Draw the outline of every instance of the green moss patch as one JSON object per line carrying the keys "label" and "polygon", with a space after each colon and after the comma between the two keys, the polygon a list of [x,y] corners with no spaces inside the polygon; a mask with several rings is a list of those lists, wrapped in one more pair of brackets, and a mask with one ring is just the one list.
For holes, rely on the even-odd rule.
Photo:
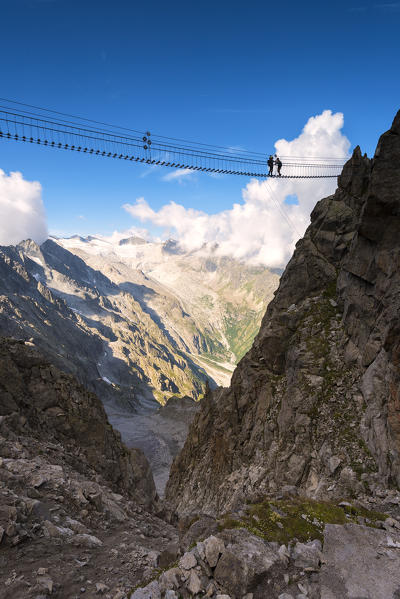
{"label": "green moss patch", "polygon": [[328,299],[335,299],[337,294],[337,277],[334,277],[336,278],[329,283],[328,283],[323,293],[324,297]]}
{"label": "green moss patch", "polygon": [[308,499],[301,498],[289,500],[265,500],[261,503],[249,505],[244,516],[238,519],[227,514],[220,522],[220,529],[235,528],[246,528],[252,533],[268,541],[274,541],[285,545],[295,538],[301,542],[305,542],[315,539],[323,540],[323,533],[325,524],[333,524],[358,523],[358,517],[364,518],[367,526],[376,527],[378,521],[384,521],[389,515],[349,505],[340,506],[330,502],[321,502]]}

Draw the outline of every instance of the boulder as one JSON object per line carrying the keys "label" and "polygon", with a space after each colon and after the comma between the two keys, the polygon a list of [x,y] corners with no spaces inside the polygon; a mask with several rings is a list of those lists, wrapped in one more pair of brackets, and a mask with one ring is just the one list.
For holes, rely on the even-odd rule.
{"label": "boulder", "polygon": [[159,581],[160,587],[162,591],[166,591],[170,589],[175,590],[179,588],[181,580],[181,570],[178,568],[172,568],[161,574]]}
{"label": "boulder", "polygon": [[323,564],[321,572],[321,598],[326,599],[395,599],[400,596],[400,534],[393,531],[390,535],[385,531],[353,524],[327,525],[324,533]]}
{"label": "boulder", "polygon": [[220,556],[224,551],[225,547],[223,542],[221,539],[214,536],[211,536],[205,540],[204,543],[205,556],[208,563],[211,568],[216,567],[218,560]]}
{"label": "boulder", "polygon": [[302,543],[296,543],[293,550],[292,555],[294,562],[295,566],[303,569],[308,568],[318,570],[321,558],[321,544],[317,541],[318,542]]}
{"label": "boulder", "polygon": [[201,517],[192,524],[184,535],[181,540],[181,546],[183,551],[187,551],[189,547],[193,546],[193,543],[199,540],[202,540],[217,532],[218,528],[217,522],[214,518],[208,517]]}
{"label": "boulder", "polygon": [[197,561],[195,555],[191,552],[187,552],[180,558],[179,563],[179,567],[183,569],[184,570],[189,570],[193,568],[197,565]]}
{"label": "boulder", "polygon": [[224,531],[221,535],[225,543],[226,548],[222,554],[218,562],[214,572],[214,577],[216,581],[235,597],[242,597],[255,583],[259,584],[269,576],[269,572],[274,565],[281,561],[275,547],[273,547],[254,536],[244,529],[234,530]]}
{"label": "boulder", "polygon": [[173,540],[169,542],[164,550],[160,553],[159,560],[159,564],[158,564],[160,568],[164,568],[177,560],[179,556],[180,552],[180,547],[178,542]]}
{"label": "boulder", "polygon": [[73,545],[80,547],[90,548],[101,547],[103,544],[101,540],[94,535],[84,534],[78,534],[70,538],[69,542]]}
{"label": "boulder", "polygon": [[131,595],[131,599],[161,599],[161,591],[159,583],[157,581],[153,581],[145,587],[137,590]]}
{"label": "boulder", "polygon": [[199,577],[197,573],[193,570],[191,570],[189,579],[186,584],[186,586],[189,591],[192,595],[195,595],[199,593],[202,589],[202,585]]}
{"label": "boulder", "polygon": [[96,583],[95,587],[96,591],[96,594],[100,594],[101,595],[109,591],[109,587],[106,584],[102,583]]}

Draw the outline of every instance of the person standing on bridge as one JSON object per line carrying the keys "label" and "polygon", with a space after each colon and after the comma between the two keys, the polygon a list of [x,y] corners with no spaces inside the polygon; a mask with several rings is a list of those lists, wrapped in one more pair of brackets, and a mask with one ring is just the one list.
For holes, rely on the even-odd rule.
{"label": "person standing on bridge", "polygon": [[273,174],[274,160],[272,155],[270,155],[268,160],[267,162],[268,168],[269,166],[269,171],[268,176],[273,176]]}
{"label": "person standing on bridge", "polygon": [[281,172],[282,164],[281,160],[277,156],[275,163],[277,167],[277,172],[278,176],[281,176]]}

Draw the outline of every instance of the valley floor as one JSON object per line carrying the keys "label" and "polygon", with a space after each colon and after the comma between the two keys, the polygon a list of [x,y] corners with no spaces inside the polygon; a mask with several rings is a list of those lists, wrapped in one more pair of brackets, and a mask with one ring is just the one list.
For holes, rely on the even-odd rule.
{"label": "valley floor", "polygon": [[136,413],[121,410],[105,406],[108,418],[113,427],[121,434],[122,441],[130,448],[135,447],[141,449],[149,461],[152,471],[158,495],[163,497],[172,461],[182,447],[186,439],[190,423],[199,408],[199,404],[190,399],[172,399],[163,408],[156,402],[147,401],[142,403]]}

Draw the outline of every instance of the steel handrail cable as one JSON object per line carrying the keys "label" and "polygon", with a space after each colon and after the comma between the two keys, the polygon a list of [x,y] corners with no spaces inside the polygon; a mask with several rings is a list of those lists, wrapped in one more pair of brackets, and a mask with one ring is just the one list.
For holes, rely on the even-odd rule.
{"label": "steel handrail cable", "polygon": [[[66,116],[88,122],[104,125],[108,127],[134,132],[143,135],[146,131],[141,131],[126,127],[103,122],[71,114],[53,110],[53,109],[44,108],[0,97],[0,101],[10,102],[16,104],[27,107],[34,108],[43,112],[48,112],[61,115],[62,116]],[[189,141],[178,138],[170,137],[161,135],[153,134],[151,138],[155,139],[156,138],[169,139],[173,141],[181,141],[192,145],[223,149],[228,151],[231,156],[230,147],[229,147],[212,144],[206,144],[202,142]],[[345,157],[342,159],[338,157],[303,157],[282,155],[283,158],[303,158],[321,160],[345,160]],[[266,154],[261,152],[256,152],[238,148],[235,148],[235,151],[242,154],[266,156]],[[36,115],[42,117],[45,115]]]}
{"label": "steel handrail cable", "polygon": [[[28,107],[34,108],[43,112],[50,112],[64,116],[69,116],[84,121],[96,123],[115,128],[139,133],[140,135],[144,135],[146,131],[140,131],[97,121],[83,117],[76,116],[48,109],[38,107],[31,105],[2,98],[0,100],[8,101]],[[35,118],[39,118],[39,120],[45,120],[46,115],[34,113],[20,110],[23,112]],[[210,144],[205,144],[198,142],[189,142],[185,140],[180,140],[195,145],[200,145],[212,147],[218,147],[228,150],[231,149],[223,146],[214,146]],[[97,128],[93,128],[99,131],[111,134],[114,133],[122,138],[122,134],[118,132]],[[60,119],[58,120],[74,126],[76,125],[80,128],[82,128],[82,124],[72,121],[68,121],[64,119]],[[156,135],[151,137],[153,138],[157,137],[179,141],[177,138],[170,138],[160,135]],[[168,147],[176,147],[177,149],[184,148],[191,148],[191,146],[172,146],[168,143]],[[228,156],[236,156],[230,153],[229,152]],[[250,153],[247,151],[242,151],[245,153]],[[241,156],[236,154],[237,157]]]}
{"label": "steel handrail cable", "polygon": [[[86,138],[95,140],[100,141],[116,141],[107,139],[97,136],[93,136],[85,134],[82,134],[82,132],[91,132],[88,130],[75,128],[81,133],[67,131],[64,129],[57,129],[53,127],[46,127],[32,124],[31,127],[38,129],[42,128],[43,130],[56,132],[66,134],[70,133],[72,135],[81,136]],[[124,145],[130,145],[142,148],[142,145],[138,144],[124,142],[122,141],[118,141],[119,144]],[[25,121],[17,121],[13,121],[13,123],[21,125],[26,125]],[[40,120],[40,122],[48,124],[53,124],[57,125],[57,123],[53,123],[46,121]],[[2,118],[0,115],[0,121],[8,122],[8,118]],[[132,137],[131,142],[135,141]],[[0,111],[0,113],[4,111]],[[142,140],[135,140],[140,141]]]}
{"label": "steel handrail cable", "polygon": [[[82,147],[75,147],[65,143],[59,142],[55,142],[47,143],[45,140],[29,138],[23,139],[22,136],[14,135],[9,133],[4,135],[0,130],[0,138],[8,137],[10,139],[15,137],[15,141],[23,141],[27,142],[31,141],[49,147],[61,149],[76,150],[82,153],[101,155],[102,157],[123,158],[127,160],[152,164],[169,167],[184,168],[197,171],[218,173],[225,174],[261,178],[296,179],[308,179],[337,178],[338,174],[332,175],[273,175],[271,176],[264,172],[233,171],[232,169],[220,169],[209,167],[205,167],[190,165],[177,165],[171,162],[154,159],[150,160],[143,157],[135,156],[131,156],[120,154],[118,157],[118,152],[110,152],[105,150],[90,148],[86,148],[81,152]],[[50,131],[58,133],[65,134],[65,131],[52,128],[46,128],[46,131]],[[105,141],[109,142],[111,140],[103,140],[97,137],[85,136],[86,139],[92,139],[96,141]],[[142,150],[142,146],[135,144],[122,144],[131,147],[135,147]]]}
{"label": "steel handrail cable", "polygon": [[142,141],[141,138],[130,137],[124,136],[120,134],[119,135],[112,131],[103,130],[94,128],[92,129],[85,128],[78,123],[70,122],[59,119],[59,121],[54,121],[47,119],[43,118],[44,115],[37,115],[33,113],[28,113],[24,114],[11,112],[8,110],[2,110],[0,106],[0,113],[5,113],[10,114],[13,116],[17,115],[23,118],[31,118],[41,122],[58,125],[75,129],[86,131],[93,133],[102,133],[108,135],[114,135],[119,137],[122,139],[129,139],[137,141]]}
{"label": "steel handrail cable", "polygon": [[[88,118],[61,112],[28,104],[13,100],[0,97],[0,101],[15,103],[16,104],[27,107],[34,108],[43,112],[49,112],[63,116],[68,116],[72,118],[103,125],[118,129],[120,129],[138,133],[142,135],[146,132],[145,131],[141,131],[121,126],[94,120]],[[229,151],[229,147],[212,144],[206,144],[202,142],[198,142],[154,134],[152,138],[159,137],[165,139],[169,139],[173,141],[180,141],[194,145],[225,149]],[[263,156],[266,154],[259,152],[253,152],[246,150],[235,150],[251,154],[258,154]]]}
{"label": "steel handrail cable", "polygon": [[[6,117],[0,119],[7,123],[7,130],[10,121],[14,124],[15,135],[8,133],[7,137],[14,137],[17,141],[19,137],[15,130],[16,125],[27,126],[38,129],[40,137],[40,131],[58,133],[59,135],[81,137],[92,141],[110,143],[127,148],[138,148],[142,151],[141,140],[136,137],[126,136],[116,132],[95,128],[89,129],[77,123],[61,122],[44,118],[44,115],[39,115],[23,111],[25,114],[4,110],[0,111]],[[214,152],[199,151],[194,148],[185,148],[158,143],[153,146],[153,150],[175,154],[179,152],[187,158],[195,159],[213,160],[219,168],[215,168],[182,164],[180,155],[178,164],[175,157],[172,161],[163,161],[161,155],[158,161],[154,159],[136,158],[134,159],[153,164],[160,164],[164,166],[176,166],[180,168],[189,168],[196,170],[262,177],[268,176],[263,172],[249,172],[242,167],[265,167],[265,161],[254,160],[231,154],[227,155]],[[341,168],[342,165],[330,165],[295,163],[291,163],[287,166],[295,166],[323,168]],[[290,175],[283,175],[284,178],[316,178],[334,177],[338,175],[304,175],[300,176],[294,174]],[[236,163],[241,164],[236,172],[231,168],[223,168],[217,163],[224,161],[235,168]],[[89,153],[104,154],[108,153],[103,149],[97,150],[91,149]],[[58,148],[63,144],[67,150],[75,147],[69,148],[69,144],[58,142]],[[135,157],[126,156],[123,158],[132,160]],[[42,145],[48,145],[46,138]],[[37,143],[42,142],[38,136]],[[81,147],[76,148],[79,152]],[[124,157],[121,153],[120,158]],[[9,119],[10,115],[13,119]]]}
{"label": "steel handrail cable", "polygon": [[[127,145],[132,145],[132,142],[142,142],[139,138],[124,136],[111,131],[85,128],[79,124],[75,123],[64,125],[65,121],[61,120],[62,122],[47,120],[42,115],[38,115],[31,113],[26,113],[22,115],[18,113],[2,110],[0,107],[0,113],[12,115],[13,117],[20,116],[24,118],[37,120],[36,127],[54,131],[54,127],[43,127],[49,124],[61,127],[67,127],[74,130],[72,134],[93,138],[93,135],[88,135],[89,132],[97,135],[101,134],[110,137],[118,138],[111,141]],[[187,148],[183,149],[179,147],[156,143],[152,148],[172,152],[177,152],[177,151],[191,155],[195,153],[199,156],[205,158],[210,158],[216,160],[225,160],[229,162],[243,162],[247,164],[255,164],[264,166],[266,161],[261,161],[245,158],[235,155],[227,155],[208,152],[203,151],[197,152],[192,148]],[[290,166],[300,166],[300,164],[295,164],[291,163]],[[101,137],[102,141],[110,141]],[[335,167],[332,165],[324,165],[327,167]],[[61,128],[56,131],[62,132]],[[23,121],[18,124],[25,124]],[[310,164],[305,166],[315,166]],[[66,132],[71,134],[71,131]]]}
{"label": "steel handrail cable", "polygon": [[[120,133],[114,131],[104,130],[96,128],[90,129],[84,128],[81,124],[59,119],[59,121],[54,121],[44,118],[45,115],[37,115],[37,114],[25,111],[20,111],[24,114],[2,110],[0,108],[0,112],[9,114],[13,116],[17,115],[23,118],[32,118],[39,122],[68,127],[79,131],[80,132],[84,131],[87,132],[117,137],[125,142],[128,140],[137,141],[142,141],[142,139],[125,136]],[[167,144],[157,143],[157,146],[153,146],[167,151],[178,152],[183,152],[195,153],[205,158],[212,158],[222,160],[226,160],[238,162],[244,162],[251,164],[256,164],[265,165],[265,161],[260,161],[231,154],[226,155],[222,154],[208,152],[204,150],[197,151],[193,148],[188,147],[174,146]]]}
{"label": "steel handrail cable", "polygon": [[[264,166],[265,162],[236,155],[228,154],[229,155],[207,152],[203,150],[196,152],[195,148],[190,148],[158,143],[153,149],[161,149],[170,151],[183,153],[188,152],[192,153],[195,152],[205,158],[210,158],[216,160],[224,160],[234,162],[244,162],[247,164],[255,164]],[[114,131],[103,130],[98,128],[88,129],[82,126],[81,124],[59,119],[69,127],[76,130],[94,133],[101,133],[104,135],[117,137],[125,143],[128,141],[142,141],[135,137],[128,137]],[[59,122],[50,121],[42,115],[38,115],[25,111],[21,111],[29,116],[24,118],[34,118],[42,123],[45,122],[62,126]],[[285,161],[284,165],[295,166],[320,166],[319,164],[289,163]],[[343,163],[335,165],[322,165],[326,168],[341,168]],[[20,113],[7,111],[14,116]]]}

